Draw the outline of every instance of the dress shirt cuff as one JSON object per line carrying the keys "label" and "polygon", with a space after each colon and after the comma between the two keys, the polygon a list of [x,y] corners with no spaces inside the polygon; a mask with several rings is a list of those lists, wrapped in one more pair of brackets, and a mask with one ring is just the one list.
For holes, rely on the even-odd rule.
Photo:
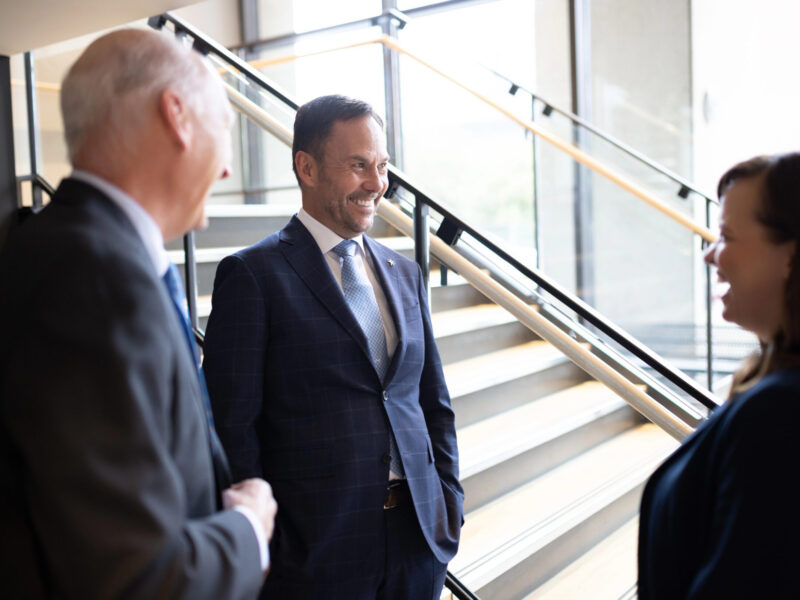
{"label": "dress shirt cuff", "polygon": [[253,510],[248,507],[241,505],[236,505],[233,509],[246,517],[250,523],[256,536],[259,549],[261,571],[265,572],[269,566],[270,559],[268,543],[266,533],[263,525]]}

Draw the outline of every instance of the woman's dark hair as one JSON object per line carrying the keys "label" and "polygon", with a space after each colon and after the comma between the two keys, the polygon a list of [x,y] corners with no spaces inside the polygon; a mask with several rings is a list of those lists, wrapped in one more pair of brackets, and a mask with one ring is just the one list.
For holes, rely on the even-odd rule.
{"label": "woman's dark hair", "polygon": [[[737,180],[761,177],[761,200],[756,219],[767,228],[771,241],[777,244],[794,241],[800,246],[800,152],[769,156],[758,156],[733,166],[720,179],[717,191],[720,199]],[[774,340],[762,344],[760,350],[750,357],[734,375],[731,393],[736,393],[753,385],[766,374],[782,368],[800,364],[800,266],[796,249],[785,288],[782,324]]]}
{"label": "woman's dark hair", "polygon": [[322,159],[322,150],[333,126],[336,121],[347,121],[365,116],[371,116],[383,129],[383,121],[375,112],[371,105],[363,101],[339,95],[329,95],[316,98],[299,107],[294,124],[294,135],[292,149],[292,168],[300,184],[295,161],[296,153],[303,151],[311,155],[318,161]]}

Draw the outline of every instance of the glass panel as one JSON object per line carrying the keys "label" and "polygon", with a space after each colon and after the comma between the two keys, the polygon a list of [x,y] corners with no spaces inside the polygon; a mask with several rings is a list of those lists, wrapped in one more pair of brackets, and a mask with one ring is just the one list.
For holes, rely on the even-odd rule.
{"label": "glass panel", "polygon": [[502,0],[496,2],[467,6],[415,19],[399,33],[402,44],[425,61],[453,76],[481,94],[489,95],[498,107],[493,107],[405,55],[400,62],[404,157],[403,169],[417,182],[475,227],[503,243],[505,247],[530,264],[536,264],[536,224],[534,198],[534,138],[496,109],[501,106],[530,119],[530,98],[509,96],[486,66],[510,69],[530,80],[551,78],[554,70],[564,71],[564,64],[555,64],[566,56],[567,28],[546,38],[546,42],[556,49],[553,64],[538,63],[540,40],[530,32],[540,32],[539,19],[552,19],[551,23],[565,23],[566,2],[533,3],[516,0]]}

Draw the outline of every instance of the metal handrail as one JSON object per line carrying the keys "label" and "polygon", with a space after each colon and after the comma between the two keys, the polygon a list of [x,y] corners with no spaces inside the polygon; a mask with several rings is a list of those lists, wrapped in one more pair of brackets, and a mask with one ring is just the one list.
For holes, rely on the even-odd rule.
{"label": "metal handrail", "polygon": [[[463,257],[437,235],[430,238],[431,253],[456,272],[489,299],[510,312],[524,325],[559,350],[580,368],[615,392],[641,414],[680,441],[692,432],[693,428],[682,421],[666,408],[648,396],[643,387],[631,382],[607,364],[583,344],[558,327],[519,297],[502,286],[488,274]],[[378,214],[390,224],[408,236],[414,236],[414,222],[392,203],[384,202],[378,205]]]}
{"label": "metal handrail", "polygon": [[[680,371],[667,364],[656,354],[606,319],[591,307],[569,294],[539,271],[525,266],[474,228],[469,226],[415,185],[399,170],[390,165],[389,170],[390,189],[399,185],[414,195],[416,199],[437,211],[454,227],[460,232],[465,231],[496,255],[544,290],[622,347],[654,370],[674,385],[709,409],[715,409],[718,405],[714,396]],[[262,74],[221,46],[204,41],[201,35],[177,17],[168,13],[158,18],[162,25],[170,20],[180,32],[188,34],[205,46],[238,71],[246,73],[251,81],[268,91],[274,88]],[[265,128],[272,130],[284,143],[291,144],[292,133],[253,102],[232,88],[227,86],[229,96],[233,104]],[[297,103],[287,97],[284,102],[294,109]]]}
{"label": "metal handrail", "polygon": [[655,353],[606,319],[601,314],[578,298],[574,297],[537,269],[524,265],[484,235],[457,217],[449,210],[430,198],[428,194],[409,182],[406,176],[390,165],[390,181],[396,181],[417,198],[441,214],[456,238],[463,232],[466,232],[494,254],[514,268],[588,323],[595,327],[679,388],[709,409],[713,409],[718,406],[714,396],[680,371],[667,364]]}
{"label": "metal handrail", "polygon": [[29,181],[34,185],[46,193],[51,198],[52,198],[56,190],[41,174],[37,173],[35,174],[19,176],[18,175],[17,180],[18,183]]}
{"label": "metal handrail", "polygon": [[[569,155],[576,161],[608,179],[620,187],[664,214],[669,218],[698,235],[706,242],[715,242],[716,236],[709,228],[694,222],[691,218],[674,209],[651,193],[574,145],[547,131],[531,120],[520,117],[510,110],[500,105],[486,95],[414,52],[394,37],[383,34],[354,42],[335,45],[302,53],[294,53],[272,58],[251,60],[246,64],[257,69],[335,51],[354,48],[376,43],[405,55],[466,91],[533,134],[544,140]],[[678,175],[663,173],[681,184],[681,191],[685,188],[696,191],[692,184],[680,179]],[[656,166],[658,166],[628,147],[628,152],[638,156]],[[709,202],[717,203],[701,193],[696,192]],[[611,142],[621,148],[625,146],[620,142]]]}
{"label": "metal handrail", "polygon": [[[628,380],[621,374],[607,365],[601,358],[530,306],[518,296],[506,289],[486,273],[453,249],[441,237],[435,236],[431,240],[431,253],[459,274],[488,298],[512,313],[520,322],[557,348],[578,366],[614,391],[639,412],[677,439],[681,440],[694,429],[648,395],[641,386]],[[287,144],[291,144],[291,132],[264,112],[261,108],[231,87],[226,86],[228,94],[236,108]],[[407,236],[416,238],[415,223],[398,208],[389,202],[384,202],[378,205],[378,215]],[[532,278],[554,296],[569,297],[540,274]],[[419,202],[424,202],[441,213],[441,207],[415,188],[403,182],[403,187],[415,195]],[[590,307],[569,303],[574,310],[583,312],[589,322],[601,322]],[[486,245],[487,240],[459,220],[458,225],[472,236]],[[393,182],[399,183],[405,179],[393,169],[390,173]],[[509,262],[516,262],[502,251],[494,253]],[[643,352],[649,352],[651,361],[655,355],[642,346]],[[445,211],[445,218],[454,219],[449,212]],[[717,406],[716,402],[710,401],[712,408]],[[684,383],[692,381],[683,376]],[[623,337],[625,332],[616,332]],[[629,343],[638,344],[634,339]],[[493,251],[498,249],[492,244]]]}
{"label": "metal handrail", "polygon": [[[667,364],[655,353],[606,319],[591,307],[568,293],[539,271],[525,266],[485,236],[465,223],[418,188],[409,182],[407,177],[391,165],[389,172],[390,188],[400,185],[418,200],[440,213],[453,230],[468,233],[485,247],[568,308],[653,369],[673,384],[709,409],[717,408],[716,398],[683,373]],[[226,86],[229,97],[236,108],[285,143],[291,145],[292,132],[243,95],[231,87]],[[528,314],[531,309],[523,303],[526,310],[522,310],[517,304],[506,305],[498,301],[525,323],[535,322],[534,331],[551,341],[552,325],[542,325],[536,320],[543,318],[534,312],[534,317]],[[598,368],[592,361],[598,357],[588,358],[583,357],[586,351],[582,348],[573,356],[574,346],[569,342],[564,342],[569,351],[559,348],[581,366],[588,365],[587,370],[605,383],[609,376],[597,374]],[[636,390],[629,390],[624,396],[636,399],[631,403],[650,419],[649,409],[641,409],[641,394]],[[672,433],[683,431],[656,415],[656,420]],[[465,267],[452,264],[448,257],[447,264],[463,275]],[[491,298],[503,294],[494,290],[489,293],[479,288]],[[411,237],[415,237],[413,229],[409,230],[395,225]],[[435,238],[437,246],[445,241]],[[465,260],[459,256],[459,265]]]}
{"label": "metal handrail", "polygon": [[544,105],[542,115],[549,116],[553,111],[567,118],[575,124],[589,131],[595,135],[641,163],[665,176],[681,186],[678,195],[682,198],[686,198],[690,192],[694,193],[712,204],[719,205],[718,201],[698,189],[694,184],[621,141],[601,130],[589,122],[568,110],[561,108],[507,76],[490,67],[483,67],[497,77],[507,82],[510,86],[508,91],[509,95],[515,95],[518,91],[522,91],[530,96],[534,100],[538,101]]}

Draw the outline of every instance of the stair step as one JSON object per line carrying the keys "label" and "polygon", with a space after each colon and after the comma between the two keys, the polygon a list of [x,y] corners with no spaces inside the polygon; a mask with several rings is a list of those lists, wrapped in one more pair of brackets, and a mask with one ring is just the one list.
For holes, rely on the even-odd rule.
{"label": "stair step", "polygon": [[641,421],[637,414],[619,397],[603,385],[593,381],[592,380],[552,394],[458,430],[461,480],[466,492],[466,511],[475,510],[606,440],[631,428]]}
{"label": "stair step", "polygon": [[675,441],[654,425],[645,424],[618,435],[492,502],[467,514],[459,552],[450,564],[450,569],[471,589],[486,598],[505,598],[520,597],[551,577],[635,514],[643,483],[653,470],[676,445]]}
{"label": "stair step", "polygon": [[[438,272],[431,272],[431,291],[433,307],[444,306],[448,308],[469,306],[484,301],[484,297],[460,276],[449,274],[447,286],[441,286]],[[198,309],[198,315],[201,321],[201,328],[205,328],[205,322],[211,310],[211,293],[198,295],[197,301]]]}
{"label": "stair step", "polygon": [[[206,206],[206,214],[209,220],[209,225],[206,229],[195,232],[195,244],[198,249],[220,247],[244,247],[258,241],[267,235],[282,228],[299,208],[296,204],[211,204]],[[168,250],[182,250],[183,246],[182,238],[170,241],[166,246]]]}
{"label": "stair step", "polygon": [[566,388],[586,379],[587,375],[566,358],[563,354],[548,343],[540,340],[529,342],[445,365],[444,372],[457,418],[457,424],[461,427],[473,424],[494,414],[515,408],[534,399]]}
{"label": "stair step", "polygon": [[529,342],[535,337],[533,333],[512,316],[509,312],[494,304],[482,304],[468,307],[433,313],[432,318],[433,329],[440,355],[444,364],[449,364],[498,350]]}
{"label": "stair step", "polygon": [[[223,246],[206,248],[199,247],[195,249],[195,253],[198,293],[200,295],[206,295],[211,293],[213,289],[213,283],[218,263],[226,257],[240,250],[246,246]],[[412,238],[402,237],[389,237],[376,240],[394,250],[408,257],[413,259],[414,245]],[[182,249],[167,250],[170,260],[178,266],[182,266],[185,261],[185,255]]]}
{"label": "stair step", "polygon": [[628,595],[636,586],[637,572],[638,515],[624,524],[601,542],[527,596],[522,600],[540,600],[592,598],[594,600],[617,600]]}

